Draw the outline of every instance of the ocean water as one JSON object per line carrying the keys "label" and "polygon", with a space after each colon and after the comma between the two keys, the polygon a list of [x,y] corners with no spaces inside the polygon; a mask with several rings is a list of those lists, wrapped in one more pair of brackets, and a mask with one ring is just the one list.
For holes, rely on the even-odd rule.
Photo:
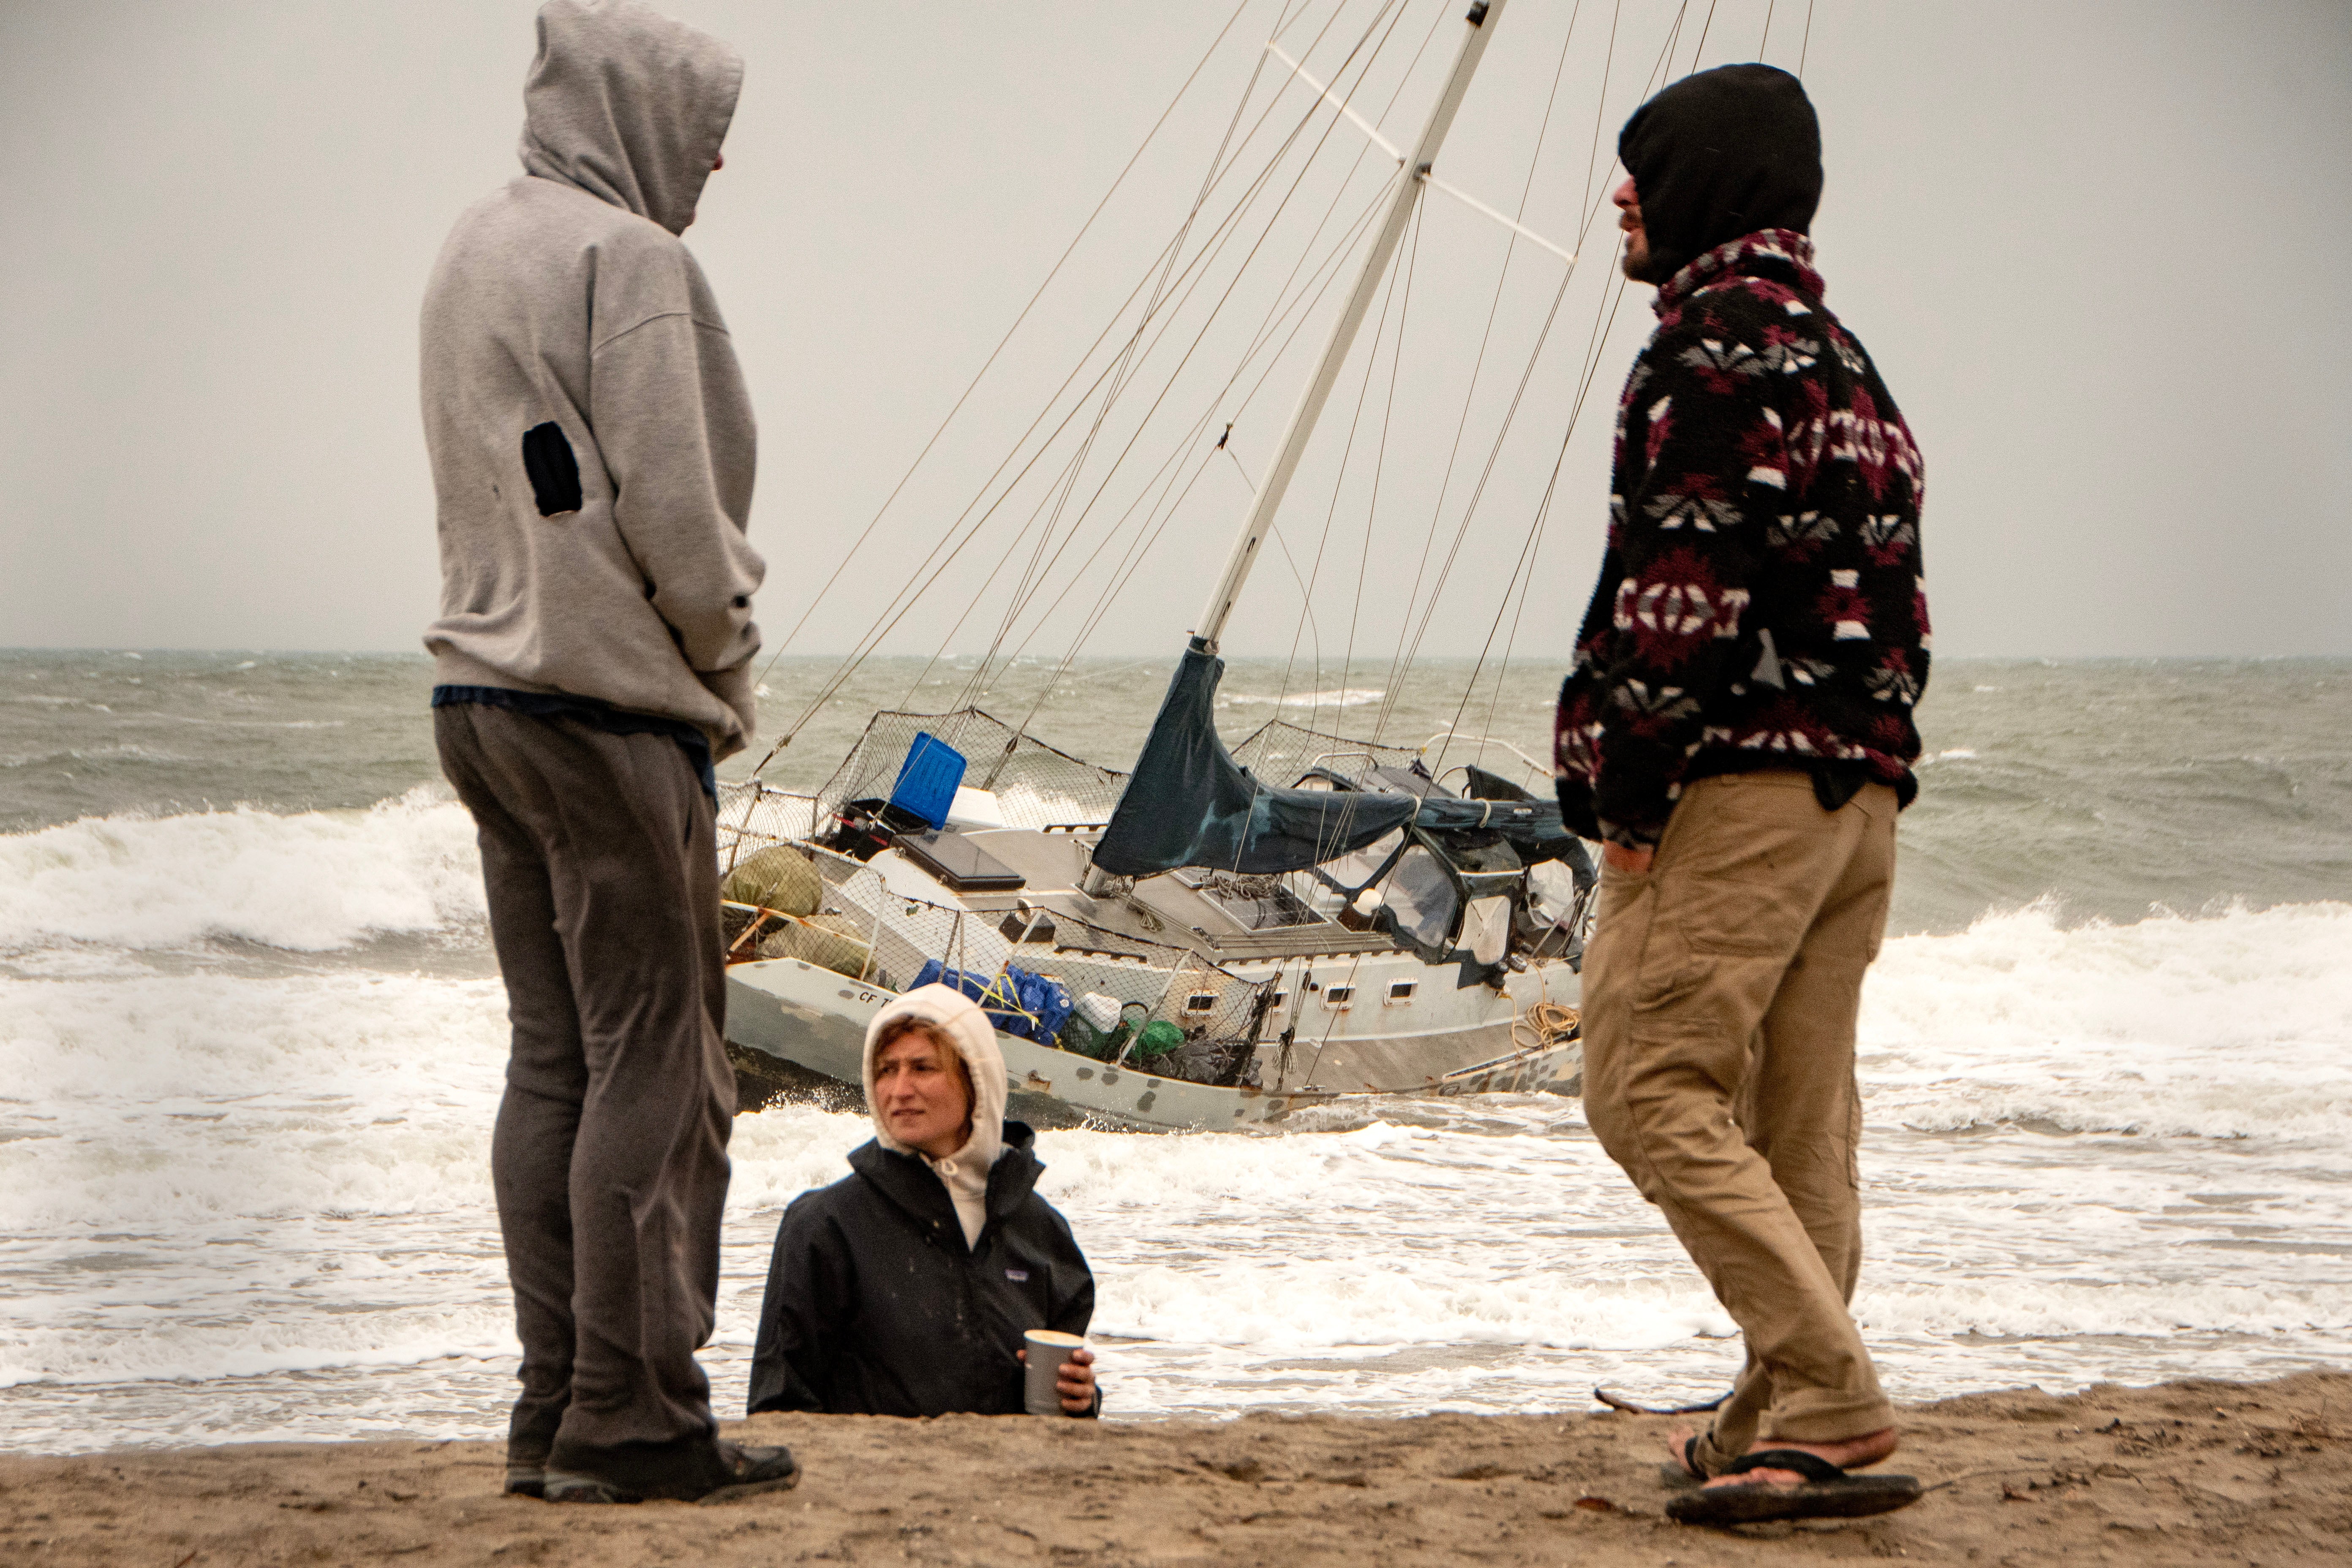
{"label": "ocean water", "polygon": [[[515,1352],[486,1167],[502,1055],[503,998],[488,950],[469,823],[436,779],[425,703],[430,670],[406,657],[0,652],[0,1447],[45,1450],[273,1437],[491,1436],[501,1429]],[[2352,1366],[2352,662],[1942,662],[1921,715],[1930,757],[1903,834],[1896,912],[1863,1011],[1867,1259],[1856,1310],[1895,1395]],[[1069,1215],[1097,1271],[1109,1413],[1124,1418],[1276,1407],[1389,1412],[1580,1408],[1596,1382],[1659,1396],[1715,1391],[1738,1365],[1734,1331],[1665,1230],[1590,1138],[1574,1100],[1501,1096],[1342,1105],[1265,1135],[1041,1134],[1045,1193]],[[1228,738],[1273,715],[1415,746],[1445,730],[1488,736],[1487,765],[1542,753],[1553,668],[1524,666],[1467,689],[1468,667],[1317,668],[1241,662],[1226,679]],[[740,1410],[768,1244],[784,1202],[841,1173],[864,1121],[786,1105],[737,1120],[718,1336],[707,1355],[722,1412]],[[1022,664],[976,696],[1071,752],[1123,766],[1147,727],[1168,662],[1097,661],[1037,701],[1044,668]],[[879,660],[819,709],[768,774],[803,788],[823,779],[876,706],[947,707],[975,685],[971,669]],[[829,667],[806,659],[771,671],[765,712],[779,724],[808,705]]]}

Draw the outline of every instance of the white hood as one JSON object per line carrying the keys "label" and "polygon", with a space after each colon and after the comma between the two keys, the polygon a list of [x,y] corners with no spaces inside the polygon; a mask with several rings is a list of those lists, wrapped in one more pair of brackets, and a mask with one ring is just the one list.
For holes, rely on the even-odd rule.
{"label": "white hood", "polygon": [[[972,1132],[965,1147],[933,1167],[954,1167],[958,1173],[975,1175],[983,1193],[987,1173],[1003,1151],[1003,1129],[1008,1093],[1006,1071],[992,1026],[979,1004],[946,984],[933,984],[908,992],[880,1009],[869,1025],[864,1041],[862,1077],[877,1142],[886,1149],[901,1153],[916,1152],[897,1139],[884,1123],[875,1095],[877,1040],[898,1018],[915,1016],[939,1027],[956,1044],[973,1086]],[[943,1173],[951,1193],[957,1193],[959,1182]]]}

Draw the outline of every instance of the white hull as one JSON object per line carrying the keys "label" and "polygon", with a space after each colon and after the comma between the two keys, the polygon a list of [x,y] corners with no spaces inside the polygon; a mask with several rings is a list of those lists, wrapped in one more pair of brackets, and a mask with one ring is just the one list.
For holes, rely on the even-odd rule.
{"label": "white hull", "polygon": [[[1000,1031],[997,1035],[1016,1110],[1022,1097],[1037,1096],[1092,1119],[1155,1131],[1232,1131],[1279,1121],[1303,1106],[1331,1103],[1343,1091],[1307,1082],[1297,1088],[1231,1088],[1202,1084],[1100,1061]],[[740,963],[728,970],[727,1037],[731,1043],[849,1086],[860,1085],[863,1037],[868,1022],[893,994],[791,958]],[[1580,1068],[1580,1045],[1571,1039],[1513,1049],[1507,1015],[1495,1025],[1465,1033],[1480,1038],[1491,1032],[1502,1051],[1409,1088],[1379,1091],[1445,1095],[1572,1088]],[[1367,1037],[1367,1047],[1387,1042]]]}

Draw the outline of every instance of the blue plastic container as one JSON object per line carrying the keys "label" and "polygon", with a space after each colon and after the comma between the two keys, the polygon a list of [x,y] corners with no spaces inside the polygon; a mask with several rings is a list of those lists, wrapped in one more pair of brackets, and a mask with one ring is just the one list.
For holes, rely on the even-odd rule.
{"label": "blue plastic container", "polygon": [[901,767],[887,803],[920,818],[935,831],[945,826],[952,802],[968,765],[965,756],[928,732],[919,732]]}

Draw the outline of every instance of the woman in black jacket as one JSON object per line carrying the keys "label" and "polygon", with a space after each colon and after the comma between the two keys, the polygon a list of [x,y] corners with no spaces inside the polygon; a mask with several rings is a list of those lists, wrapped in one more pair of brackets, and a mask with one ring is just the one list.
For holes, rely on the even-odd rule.
{"label": "woman in black jacket", "polygon": [[[1083,1335],[1092,1316],[1094,1280],[1065,1218],[1033,1190],[1040,1171],[1030,1127],[1003,1120],[1008,1081],[991,1023],[978,1004],[945,984],[913,990],[884,1007],[867,1028],[863,1070],[877,1137],[850,1153],[851,1176],[793,1200],[780,1225],[763,1301],[748,1409],[926,1416],[952,1413],[1017,1414],[1024,1410],[1023,1333],[1044,1327]],[[1093,1416],[1101,1407],[1089,1350],[1078,1347],[1060,1367],[1057,1386],[1066,1414]]]}

